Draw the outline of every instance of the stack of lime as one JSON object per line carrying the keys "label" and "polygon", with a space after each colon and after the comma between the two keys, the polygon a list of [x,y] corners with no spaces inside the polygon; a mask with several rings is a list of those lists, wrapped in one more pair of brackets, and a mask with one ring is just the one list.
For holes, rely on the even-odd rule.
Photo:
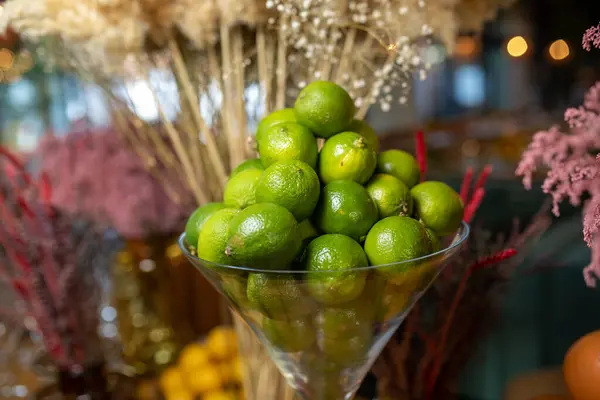
{"label": "stack of lime", "polygon": [[[261,271],[233,278],[235,284],[224,288],[230,297],[245,307],[253,307],[265,316],[264,330],[274,341],[290,351],[298,351],[322,339],[332,342],[325,346],[330,361],[348,362],[354,353],[335,347],[343,335],[361,340],[370,331],[362,327],[355,312],[347,314],[348,304],[357,305],[368,291],[380,292],[381,296],[402,297],[394,294],[395,289],[372,287],[377,280],[367,278],[374,275],[399,287],[419,280],[420,273],[410,273],[420,269],[416,263],[399,263],[424,256],[439,250],[439,238],[456,232],[463,218],[463,204],[459,195],[445,183],[432,181],[422,182],[417,162],[411,154],[400,150],[379,151],[378,136],[366,122],[354,119],[355,105],[345,89],[331,82],[315,81],[300,92],[294,107],[273,112],[260,122],[256,136],[259,158],[244,162],[233,171],[224,193],[224,202],[204,205],[192,215],[186,228],[187,243],[199,258],[216,268],[220,265],[242,266]],[[332,333],[316,339],[307,318],[322,331]],[[286,270],[302,270],[303,274],[281,274]],[[372,272],[363,268],[369,266],[383,265]],[[317,139],[325,140],[319,152]]]}

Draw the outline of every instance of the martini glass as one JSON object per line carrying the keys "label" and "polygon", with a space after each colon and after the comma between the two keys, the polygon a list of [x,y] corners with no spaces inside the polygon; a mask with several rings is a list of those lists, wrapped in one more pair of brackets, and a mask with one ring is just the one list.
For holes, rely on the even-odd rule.
{"label": "martini glass", "polygon": [[[215,264],[198,258],[189,252],[185,243],[185,234],[180,235],[179,244],[188,259],[228,300],[232,308],[248,325],[264,346],[286,380],[300,398],[308,400],[348,400],[353,398],[363,379],[384,347],[401,324],[410,310],[456,253],[469,235],[469,226],[463,222],[455,235],[446,240],[442,250],[423,257],[393,264],[353,269],[342,273],[335,271],[309,272],[297,269],[263,270]],[[353,300],[338,302],[335,295],[325,296],[327,305],[322,302],[324,292],[331,294],[335,287],[339,288],[341,283],[352,285],[365,283],[361,294]]]}

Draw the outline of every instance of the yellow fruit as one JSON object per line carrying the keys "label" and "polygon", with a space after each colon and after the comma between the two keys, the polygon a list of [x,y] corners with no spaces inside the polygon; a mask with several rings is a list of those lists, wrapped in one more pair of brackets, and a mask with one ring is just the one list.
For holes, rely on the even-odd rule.
{"label": "yellow fruit", "polygon": [[237,400],[238,396],[236,394],[229,392],[220,391],[218,392],[208,393],[203,396],[203,400]]}
{"label": "yellow fruit", "polygon": [[159,384],[162,390],[165,392],[176,390],[179,390],[185,387],[185,383],[181,372],[177,367],[172,367],[165,370],[161,375],[159,379]]}
{"label": "yellow fruit", "polygon": [[168,391],[164,393],[164,396],[166,400],[193,400],[194,398],[193,394],[184,389],[179,390],[169,391]]}
{"label": "yellow fruit", "polygon": [[187,373],[191,372],[198,368],[198,367],[202,367],[210,364],[210,355],[206,347],[200,344],[190,344],[183,350],[180,356],[179,363],[182,369]]}
{"label": "yellow fruit", "polygon": [[244,372],[244,368],[243,363],[240,357],[236,357],[232,362],[232,367],[231,365],[232,371],[232,379],[239,383],[243,381]]}
{"label": "yellow fruit", "polygon": [[210,332],[206,342],[206,346],[214,357],[215,358],[221,360],[227,359],[233,357],[237,352],[237,338],[234,331],[229,328],[223,327],[217,327]]}
{"label": "yellow fruit", "polygon": [[230,384],[231,383],[235,383],[235,380],[233,375],[234,371],[233,371],[231,363],[227,362],[228,363],[222,363],[215,366],[218,370],[221,377],[221,379],[224,385]]}
{"label": "yellow fruit", "polygon": [[205,368],[199,369],[195,371],[189,371],[186,378],[187,387],[195,394],[213,392],[221,389],[223,383],[219,371],[213,367],[209,367]]}

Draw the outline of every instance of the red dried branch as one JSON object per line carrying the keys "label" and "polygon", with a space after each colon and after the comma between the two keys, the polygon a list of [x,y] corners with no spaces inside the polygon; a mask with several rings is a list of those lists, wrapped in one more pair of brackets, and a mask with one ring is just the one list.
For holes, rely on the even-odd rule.
{"label": "red dried branch", "polygon": [[470,266],[469,269],[473,272],[483,268],[497,264],[515,256],[517,254],[517,250],[513,248],[509,248],[501,251],[488,257],[483,258]]}
{"label": "red dried branch", "polygon": [[474,193],[472,197],[465,207],[464,215],[463,219],[468,223],[470,223],[474,217],[482,202],[485,196],[485,189],[480,187]]}
{"label": "red dried branch", "polygon": [[453,320],[462,299],[467,286],[468,281],[473,272],[489,266],[495,265],[516,255],[517,253],[516,249],[506,249],[497,253],[479,260],[467,267],[462,277],[455,295],[453,299],[447,316],[442,327],[440,335],[440,339],[436,348],[432,369],[426,384],[425,399],[430,400],[435,388],[436,381],[440,371],[444,357],[443,358],[444,351],[450,330],[452,326]]}
{"label": "red dried branch", "polygon": [[473,190],[474,192],[478,190],[479,188],[483,188],[486,182],[492,171],[492,166],[488,164],[484,168],[480,174],[477,180],[474,185]]}
{"label": "red dried branch", "polygon": [[462,184],[461,185],[460,192],[460,196],[464,204],[468,203],[467,202],[470,189],[474,172],[472,167],[468,167],[465,173]]}
{"label": "red dried branch", "polygon": [[425,180],[426,175],[427,171],[427,149],[424,135],[423,131],[418,131],[416,138],[416,157],[418,165],[420,170],[421,182]]}

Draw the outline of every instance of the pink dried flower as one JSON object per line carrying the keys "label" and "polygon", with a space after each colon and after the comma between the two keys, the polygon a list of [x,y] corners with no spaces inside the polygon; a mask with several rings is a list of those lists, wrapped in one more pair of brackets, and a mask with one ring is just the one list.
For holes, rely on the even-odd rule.
{"label": "pink dried flower", "polygon": [[592,27],[587,29],[583,37],[582,43],[584,50],[590,51],[592,47],[600,48],[600,25]]}
{"label": "pink dried flower", "polygon": [[[600,148],[600,82],[596,82],[586,93],[583,106],[566,110],[565,119],[571,131],[565,134],[556,126],[547,131],[541,131],[535,134],[531,143],[524,153],[516,171],[517,176],[523,176],[523,184],[527,189],[531,188],[532,178],[540,165],[549,169],[542,185],[543,192],[551,195],[553,203],[553,213],[559,217],[559,204],[566,199],[574,206],[580,206],[585,195],[590,197],[584,204],[583,221],[583,236],[592,252],[591,262],[584,270],[584,276],[587,286],[594,287],[600,275],[600,237],[597,233],[600,229],[600,159],[597,153]],[[600,25],[588,29],[583,38],[583,47],[589,51],[592,46],[600,49]]]}
{"label": "pink dried flower", "polygon": [[38,154],[41,159],[41,167],[48,175],[53,187],[51,203],[58,208],[72,214],[83,214],[115,229],[123,236],[129,238],[139,238],[154,234],[162,234],[180,231],[189,207],[176,204],[170,199],[161,186],[147,170],[139,157],[128,148],[120,136],[112,130],[89,132],[73,132],[59,138],[48,134],[42,141]]}

